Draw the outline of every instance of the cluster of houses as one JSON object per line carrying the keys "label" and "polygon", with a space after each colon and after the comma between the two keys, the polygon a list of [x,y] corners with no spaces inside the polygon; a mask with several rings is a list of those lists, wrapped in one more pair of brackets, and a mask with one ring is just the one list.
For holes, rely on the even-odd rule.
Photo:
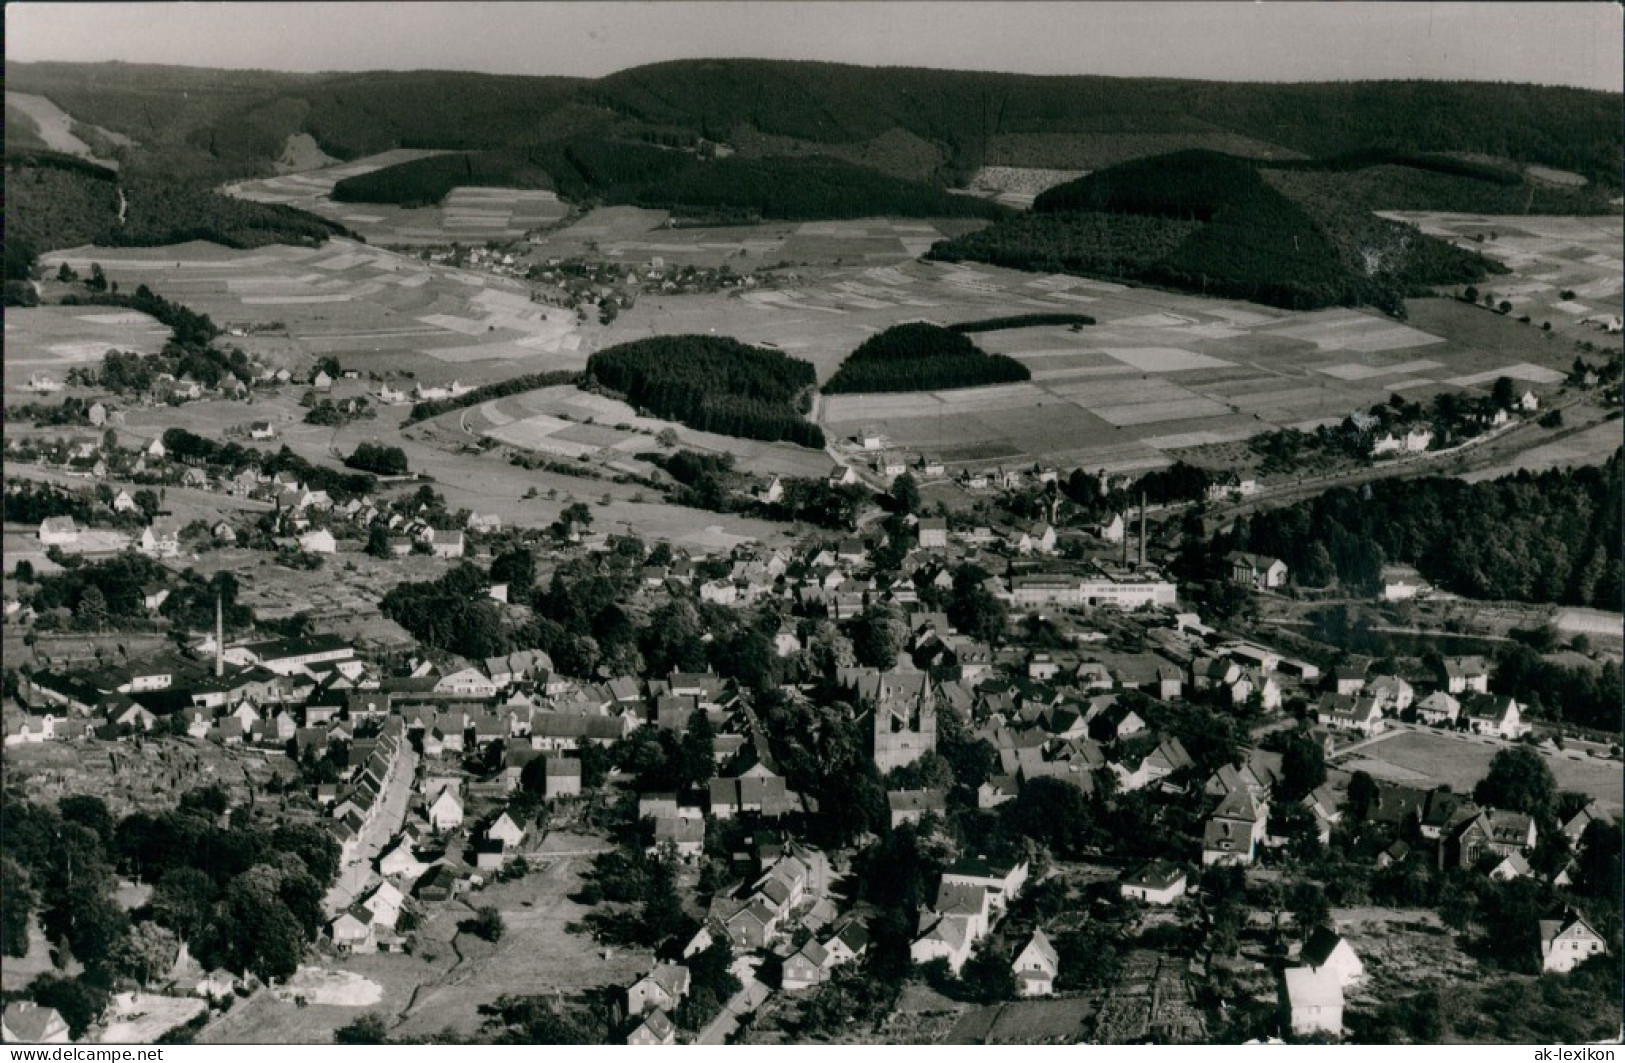
{"label": "cluster of houses", "polygon": [[1433,689],[1419,698],[1413,684],[1396,675],[1368,676],[1366,666],[1355,664],[1341,666],[1333,671],[1331,688],[1322,694],[1315,708],[1321,722],[1331,729],[1370,737],[1389,729],[1393,720],[1406,717],[1431,726],[1467,730],[1474,734],[1516,740],[1529,733],[1530,725],[1524,722],[1516,698],[1490,692],[1490,668],[1486,661],[1473,656],[1444,659]]}

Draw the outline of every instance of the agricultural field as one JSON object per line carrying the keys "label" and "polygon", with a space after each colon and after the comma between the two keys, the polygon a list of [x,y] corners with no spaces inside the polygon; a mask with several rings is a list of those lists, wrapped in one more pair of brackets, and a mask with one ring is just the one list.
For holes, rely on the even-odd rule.
{"label": "agricultural field", "polygon": [[[109,278],[130,289],[143,282],[162,295],[207,315],[236,334],[222,340],[277,363],[305,369],[317,356],[334,355],[348,368],[380,372],[409,372],[425,383],[476,382],[527,372],[580,367],[587,354],[574,312],[530,302],[527,286],[513,280],[431,264],[412,257],[345,240],[335,240],[320,248],[278,246],[239,252],[206,243],[139,249],[82,248],[52,253],[42,260],[49,271],[66,261],[81,272],[100,262]],[[75,309],[72,337],[57,343],[90,343],[83,331],[114,324],[78,321],[96,308]],[[38,357],[30,346],[22,348],[22,358]],[[8,323],[8,365],[14,349]]]}
{"label": "agricultural field", "polygon": [[399,149],[325,168],[226,185],[222,192],[255,202],[285,204],[323,216],[363,235],[370,245],[411,246],[517,240],[533,230],[553,225],[568,215],[568,207],[551,191],[473,187],[454,189],[439,206],[410,209],[384,204],[337,203],[329,197],[334,186],[340,180],[443,152],[429,150]]}
{"label": "agricultural field", "polygon": [[975,219],[920,220],[880,218],[808,222],[768,222],[758,225],[724,226],[671,226],[667,211],[621,206],[595,209],[571,224],[534,239],[532,258],[542,262],[550,258],[591,257],[640,264],[658,261],[664,267],[717,268],[726,263],[738,274],[783,263],[791,267],[824,268],[856,264],[904,263],[922,255],[933,243],[985,224]]}
{"label": "agricultural field", "polygon": [[[1621,293],[1625,286],[1625,263],[1621,260],[1622,222],[1619,217],[1520,216],[1515,218],[1457,214],[1397,212],[1384,215],[1413,224],[1425,232],[1486,255],[1513,270],[1510,276],[1488,278],[1479,288],[1512,305],[1511,316],[1530,315],[1536,327],[1549,320],[1554,335],[1576,339],[1599,339],[1598,321],[1619,318]],[[1563,299],[1563,292],[1573,292],[1573,299]]]}
{"label": "agricultural field", "polygon": [[1522,470],[1534,473],[1589,464],[1596,464],[1624,442],[1620,423],[1617,419],[1603,421],[1545,444],[1508,456],[1506,460],[1475,470],[1460,477],[1469,482],[1494,479]]}
{"label": "agricultural field", "polygon": [[[1501,374],[1547,389],[1561,381],[1566,353],[1557,343],[1529,343],[1526,327],[1487,313],[1501,329],[1492,343],[1455,344],[1444,333],[1345,308],[1302,314],[1067,277],[1041,277],[984,267],[970,269],[918,263],[889,270],[860,291],[839,280],[819,291],[750,293],[744,302],[824,317],[820,334],[860,340],[869,329],[917,316],[945,322],[995,314],[1068,309],[1094,315],[1100,324],[1079,331],[1053,326],[980,334],[983,348],[1021,360],[1034,374],[1029,383],[950,392],[825,398],[819,420],[837,438],[876,426],[897,448],[926,451],[953,465],[1045,461],[1128,472],[1166,465],[1186,449],[1232,443],[1277,427],[1312,428],[1386,400],[1397,391],[1418,399],[1441,390],[1484,389]],[[814,341],[794,319],[779,331],[779,346],[818,365],[822,374],[849,347]]]}
{"label": "agricultural field", "polygon": [[29,376],[39,371],[61,384],[67,371],[75,365],[98,362],[109,349],[156,354],[168,340],[171,330],[142,312],[113,307],[83,306],[43,306],[28,308],[7,308],[4,323],[6,398],[21,397]]}
{"label": "agricultural field", "polygon": [[[1486,775],[1493,755],[1508,744],[1501,741],[1434,731],[1405,729],[1393,731],[1337,765],[1345,771],[1365,770],[1375,778],[1418,787],[1449,784],[1456,793],[1470,793],[1476,783]],[[1601,759],[1574,750],[1543,753],[1560,790],[1574,790],[1592,795],[1605,812],[1618,813],[1625,808],[1625,780],[1617,761]]]}
{"label": "agricultural field", "polygon": [[728,437],[696,430],[663,419],[641,416],[627,403],[563,384],[495,400],[454,415],[444,415],[443,421],[457,420],[467,431],[516,448],[559,459],[591,462],[615,472],[650,473],[653,466],[634,460],[634,454],[661,449],[652,437],[668,429],[676,434],[682,448],[735,454],[738,466],[759,474],[812,477],[826,472],[830,462],[824,453],[786,443],[771,443]]}

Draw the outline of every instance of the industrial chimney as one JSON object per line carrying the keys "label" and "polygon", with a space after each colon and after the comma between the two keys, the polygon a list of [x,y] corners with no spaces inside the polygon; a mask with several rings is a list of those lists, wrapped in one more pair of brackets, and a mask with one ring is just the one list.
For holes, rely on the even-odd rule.
{"label": "industrial chimney", "polygon": [[215,636],[216,640],[215,673],[216,678],[223,678],[223,591],[217,587],[216,631]]}
{"label": "industrial chimney", "polygon": [[1143,490],[1140,502],[1139,556],[1139,568],[1144,569],[1147,563],[1146,552],[1146,496]]}

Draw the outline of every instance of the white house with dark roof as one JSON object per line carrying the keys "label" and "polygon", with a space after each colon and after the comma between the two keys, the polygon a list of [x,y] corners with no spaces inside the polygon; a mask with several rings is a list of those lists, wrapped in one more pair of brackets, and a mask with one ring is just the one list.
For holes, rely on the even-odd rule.
{"label": "white house with dark roof", "polygon": [[1336,972],[1326,968],[1290,967],[1282,972],[1279,993],[1283,1024],[1296,1036],[1341,1035],[1344,1003],[1343,991]]}
{"label": "white house with dark roof", "polygon": [[1057,952],[1041,929],[1035,929],[1031,937],[1012,962],[1018,996],[1025,997],[1049,996],[1054,994],[1054,981],[1058,974],[1059,960]]}
{"label": "white house with dark roof", "polygon": [[1565,973],[1591,957],[1606,952],[1606,945],[1602,937],[1577,913],[1570,911],[1560,919],[1540,921],[1539,928],[1542,968],[1543,973]]}

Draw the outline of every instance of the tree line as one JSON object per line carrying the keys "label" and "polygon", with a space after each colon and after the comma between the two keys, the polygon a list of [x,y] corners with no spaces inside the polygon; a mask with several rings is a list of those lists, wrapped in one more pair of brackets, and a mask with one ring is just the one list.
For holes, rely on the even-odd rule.
{"label": "tree line", "polygon": [[1448,478],[1387,479],[1357,488],[1336,488],[1311,500],[1255,515],[1235,537],[1246,548],[1285,560],[1299,582],[1319,587],[1333,580],[1365,590],[1375,587],[1384,561],[1410,563],[1436,585],[1467,597],[1589,606],[1617,611],[1621,608],[1621,506],[1619,484],[1625,460],[1617,449],[1606,464],[1532,473],[1525,470],[1494,481],[1473,483]]}

